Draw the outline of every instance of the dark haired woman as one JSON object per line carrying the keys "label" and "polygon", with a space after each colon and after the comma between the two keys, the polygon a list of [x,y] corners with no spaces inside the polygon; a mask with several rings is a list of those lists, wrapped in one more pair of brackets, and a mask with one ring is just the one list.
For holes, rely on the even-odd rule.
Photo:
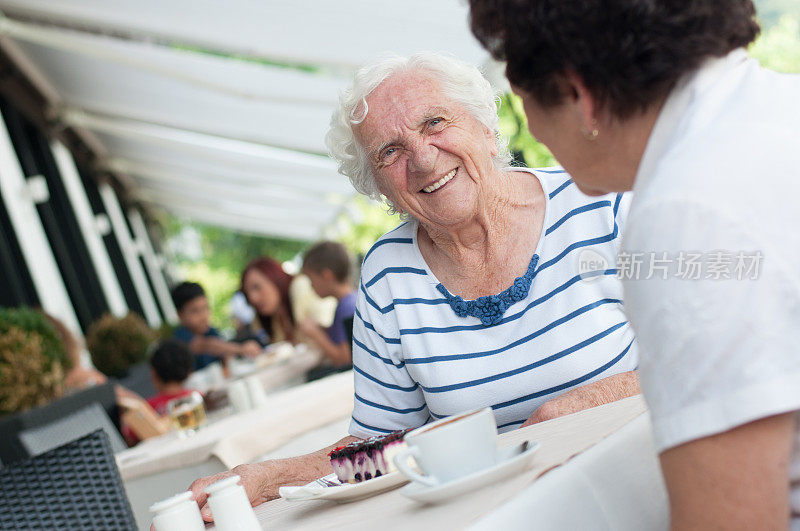
{"label": "dark haired woman", "polygon": [[295,342],[295,328],[290,295],[290,287],[293,277],[284,271],[278,262],[268,257],[260,257],[251,261],[245,268],[242,274],[241,285],[241,290],[250,305],[254,308],[262,326],[269,335],[272,343],[285,340]]}
{"label": "dark haired woman", "polygon": [[507,61],[507,76],[523,98],[532,134],[549,147],[580,188],[590,194],[636,190],[620,258],[639,267],[624,272],[626,309],[641,344],[640,380],[651,411],[655,437],[669,493],[673,528],[773,529],[800,526],[800,468],[797,413],[800,406],[800,294],[797,266],[800,261],[800,207],[800,77],[765,71],[742,49],[758,35],[754,6],[750,0],[698,0],[686,3],[657,0],[606,0],[595,2],[572,0],[471,0],[471,22],[474,33],[496,58]]}

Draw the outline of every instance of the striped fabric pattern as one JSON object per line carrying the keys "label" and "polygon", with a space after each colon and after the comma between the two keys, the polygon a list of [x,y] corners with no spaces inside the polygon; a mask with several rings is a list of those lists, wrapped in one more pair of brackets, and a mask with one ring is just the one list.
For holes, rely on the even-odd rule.
{"label": "striped fabric pattern", "polygon": [[[475,316],[458,317],[437,288],[438,282],[422,257],[416,242],[417,222],[406,222],[380,238],[364,258],[354,324],[353,354],[355,385],[355,404],[350,429],[352,436],[365,437],[411,427],[470,409],[492,406],[500,432],[519,427],[542,403],[580,385],[636,368],[638,356],[634,333],[623,312],[621,284],[616,277],[615,262],[621,239],[620,231],[630,198],[620,193],[591,198],[581,193],[561,168],[534,170],[519,168],[538,178],[547,196],[544,228],[536,252],[539,258],[528,297],[510,306],[499,323],[485,327]],[[590,259],[595,267],[586,268],[585,261]]]}

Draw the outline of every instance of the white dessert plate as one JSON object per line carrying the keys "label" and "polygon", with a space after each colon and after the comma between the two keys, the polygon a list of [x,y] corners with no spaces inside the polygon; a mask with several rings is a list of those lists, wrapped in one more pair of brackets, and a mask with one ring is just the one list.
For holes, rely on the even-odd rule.
{"label": "white dessert plate", "polygon": [[279,488],[279,495],[288,501],[329,500],[339,502],[349,502],[372,496],[398,487],[408,482],[407,478],[397,470],[388,474],[357,483],[340,483],[335,473],[329,475],[303,486],[285,486]]}
{"label": "white dessert plate", "polygon": [[498,459],[496,465],[440,485],[428,486],[413,481],[399,492],[409,498],[418,502],[428,504],[438,503],[480,487],[493,483],[499,480],[516,474],[528,468],[533,455],[540,447],[540,443],[527,441],[523,444],[498,449]]}

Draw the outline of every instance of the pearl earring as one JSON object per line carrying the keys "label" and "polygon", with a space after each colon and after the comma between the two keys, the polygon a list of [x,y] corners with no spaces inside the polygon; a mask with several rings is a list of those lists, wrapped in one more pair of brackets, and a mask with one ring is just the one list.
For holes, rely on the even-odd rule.
{"label": "pearl earring", "polygon": [[582,133],[587,140],[591,141],[596,140],[599,135],[599,130],[597,127],[597,121],[593,119],[592,124],[593,129],[590,131],[584,127],[582,129]]}

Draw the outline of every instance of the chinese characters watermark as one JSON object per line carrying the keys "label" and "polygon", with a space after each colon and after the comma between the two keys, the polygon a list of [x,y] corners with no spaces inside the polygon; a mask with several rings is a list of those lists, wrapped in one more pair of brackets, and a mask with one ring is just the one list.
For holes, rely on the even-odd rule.
{"label": "chinese characters watermark", "polygon": [[659,278],[665,280],[669,278],[676,278],[684,280],[754,280],[759,277],[764,257],[762,251],[737,251],[715,250],[706,252],[692,251],[683,251],[673,254],[665,252],[620,252],[617,257],[617,278],[631,280]]}
{"label": "chinese characters watermark", "polygon": [[652,251],[648,252],[620,252],[615,259],[610,259],[593,248],[585,248],[578,253],[578,269],[580,278],[585,282],[612,275],[621,280],[640,280],[677,278],[683,280],[757,280],[761,272],[764,258],[762,251],[740,251],[716,250],[703,252],[699,251],[682,251],[674,253]]}

